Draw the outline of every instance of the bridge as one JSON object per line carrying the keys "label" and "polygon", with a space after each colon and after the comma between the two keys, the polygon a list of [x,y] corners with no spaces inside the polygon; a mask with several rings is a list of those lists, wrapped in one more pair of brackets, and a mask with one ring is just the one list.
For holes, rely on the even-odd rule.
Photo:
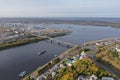
{"label": "bridge", "polygon": [[46,41],[50,41],[50,43],[56,44],[60,46],[65,46],[63,47],[71,48],[76,46],[80,46],[79,45],[72,43],[63,41],[53,38],[46,36],[41,36],[44,38],[50,39]]}
{"label": "bridge", "polygon": [[64,46],[65,47],[70,48],[78,46],[82,46],[81,45],[68,42],[56,39],[57,38],[51,38],[53,37],[46,36],[39,34],[31,34],[34,36],[38,37],[42,37],[48,40],[45,41],[52,43],[52,44],[56,44],[60,46]]}

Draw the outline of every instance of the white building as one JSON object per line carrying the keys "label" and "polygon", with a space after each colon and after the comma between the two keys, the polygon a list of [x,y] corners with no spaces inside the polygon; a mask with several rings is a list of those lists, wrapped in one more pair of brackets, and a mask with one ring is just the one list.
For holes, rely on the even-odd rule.
{"label": "white building", "polygon": [[59,68],[65,68],[67,67],[62,64],[58,65],[61,67]]}
{"label": "white building", "polygon": [[97,80],[98,79],[96,75],[92,75],[91,77],[90,75],[90,80]]}
{"label": "white building", "polygon": [[120,52],[120,47],[118,45],[116,48],[117,52]]}
{"label": "white building", "polygon": [[47,80],[47,77],[44,75],[40,75],[40,76],[35,79],[37,80]]}

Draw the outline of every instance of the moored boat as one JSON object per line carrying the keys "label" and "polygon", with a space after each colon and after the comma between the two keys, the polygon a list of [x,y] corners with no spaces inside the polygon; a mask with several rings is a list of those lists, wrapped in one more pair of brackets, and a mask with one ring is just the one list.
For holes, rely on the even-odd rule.
{"label": "moored boat", "polygon": [[24,77],[25,76],[27,72],[25,71],[24,71],[19,74],[17,75],[20,77]]}
{"label": "moored boat", "polygon": [[54,55],[54,57],[57,57],[57,55]]}

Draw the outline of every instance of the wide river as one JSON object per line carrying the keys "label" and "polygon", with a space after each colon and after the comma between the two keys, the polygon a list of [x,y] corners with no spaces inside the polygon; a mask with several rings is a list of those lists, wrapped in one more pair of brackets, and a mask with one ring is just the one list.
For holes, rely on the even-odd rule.
{"label": "wide river", "polygon": [[[34,43],[18,47],[14,48],[11,48],[6,50],[0,51],[0,80],[19,80],[22,78],[18,77],[18,74],[23,71],[27,71],[28,73],[33,71],[34,70],[38,67],[46,63],[52,59],[53,59],[55,54],[59,55],[67,49],[66,47],[59,46],[55,44],[51,44],[50,42],[42,41],[40,42]],[[116,28],[107,27],[103,26],[85,26],[81,25],[63,24],[47,24],[45,25],[41,24],[39,25],[35,25],[38,26],[42,27],[55,28],[68,29],[74,31],[69,35],[64,36],[60,37],[57,37],[57,39],[73,43],[78,44],[85,43],[83,42],[89,41],[102,39],[107,38],[116,37],[120,37],[120,29]],[[44,54],[40,56],[38,56],[38,52],[44,51],[44,50],[48,51]]]}

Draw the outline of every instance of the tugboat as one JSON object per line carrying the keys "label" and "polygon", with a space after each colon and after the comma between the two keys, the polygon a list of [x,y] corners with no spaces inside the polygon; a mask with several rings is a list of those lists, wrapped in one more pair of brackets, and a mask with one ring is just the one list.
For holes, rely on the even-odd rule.
{"label": "tugboat", "polygon": [[38,55],[41,55],[47,52],[45,51],[41,51],[43,52],[39,52]]}
{"label": "tugboat", "polygon": [[27,72],[25,71],[24,71],[19,74],[17,75],[20,77],[24,77],[25,76]]}

